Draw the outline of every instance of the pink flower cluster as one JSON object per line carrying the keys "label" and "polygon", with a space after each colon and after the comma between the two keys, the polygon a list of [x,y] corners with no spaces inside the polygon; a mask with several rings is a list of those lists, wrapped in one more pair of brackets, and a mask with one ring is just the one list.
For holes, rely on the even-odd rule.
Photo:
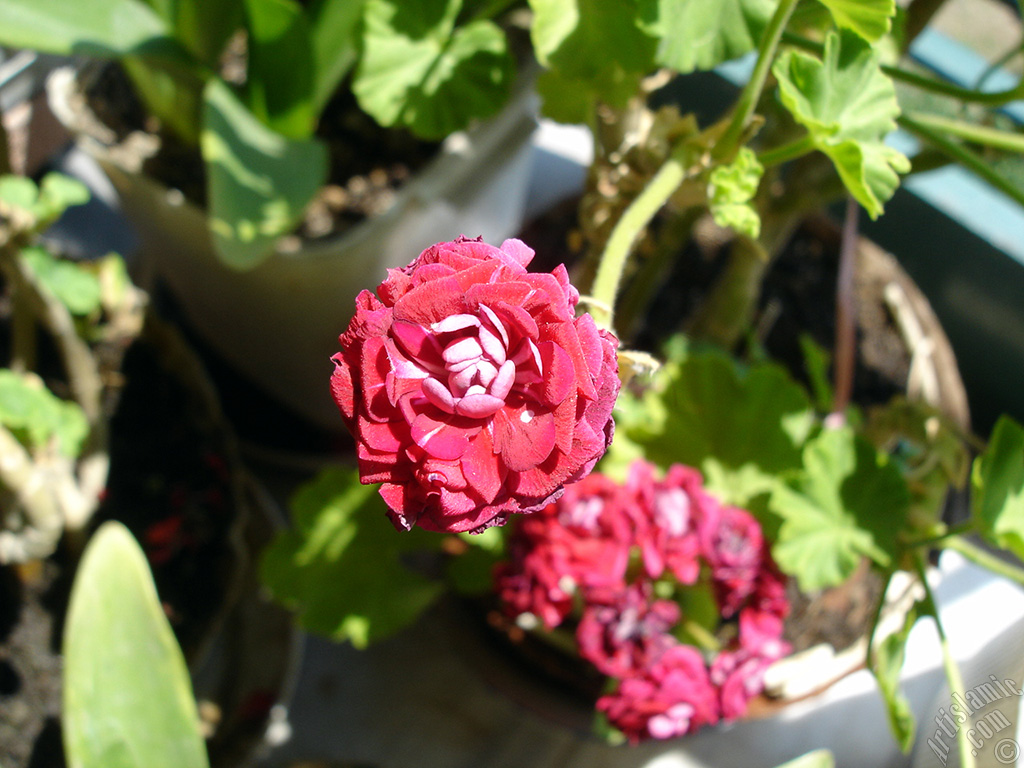
{"label": "pink flower cluster", "polygon": [[[597,709],[632,742],[675,737],[709,724],[742,716],[752,698],[762,691],[764,670],[790,650],[782,638],[783,620],[789,611],[784,578],[772,560],[758,522],[745,510],[722,505],[707,493],[697,470],[675,464],[660,481],[652,464],[636,461],[624,486],[597,472],[568,487],[560,500],[519,521],[509,541],[509,558],[495,569],[496,589],[508,613],[520,620],[532,620],[551,630],[569,619],[575,620],[578,652],[605,675],[618,681],[613,691],[597,700]],[[709,586],[720,616],[719,638],[726,638],[717,652],[709,654],[679,641],[673,632],[685,619],[677,601],[665,598],[698,583]]]}

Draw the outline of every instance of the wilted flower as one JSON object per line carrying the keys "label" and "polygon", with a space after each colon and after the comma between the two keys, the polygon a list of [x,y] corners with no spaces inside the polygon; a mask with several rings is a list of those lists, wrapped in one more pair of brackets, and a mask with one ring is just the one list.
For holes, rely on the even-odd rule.
{"label": "wilted flower", "polygon": [[611,411],[619,389],[614,336],[596,327],[589,315],[574,316],[578,297],[562,265],[549,274],[526,272],[534,252],[519,240],[507,240],[498,248],[476,240],[461,238],[432,246],[404,269],[391,271],[375,295],[365,290],[356,299],[356,313],[340,340],[342,351],[333,357],[332,392],[346,422],[356,438],[361,481],[383,483],[380,492],[398,529],[421,528],[450,532],[475,531],[504,522],[510,514],[536,511],[558,496],[564,484],[585,477],[605,451],[612,437]]}

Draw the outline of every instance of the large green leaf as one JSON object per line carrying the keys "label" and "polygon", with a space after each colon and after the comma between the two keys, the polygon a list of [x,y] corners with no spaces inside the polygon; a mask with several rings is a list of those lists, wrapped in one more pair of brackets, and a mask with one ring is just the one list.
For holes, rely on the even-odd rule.
{"label": "large green leaf", "polygon": [[878,52],[853,32],[844,31],[827,35],[823,61],[802,52],[790,50],[783,53],[772,68],[778,81],[781,100],[796,120],[808,129],[814,146],[829,157],[851,195],[875,218],[883,212],[883,204],[892,196],[899,184],[899,174],[910,170],[909,160],[900,152],[884,144],[884,139],[894,128],[899,109],[892,81],[880,69]]}
{"label": "large green leaf", "polygon": [[212,70],[216,69],[225,46],[231,35],[241,28],[244,14],[242,0],[218,0],[214,2],[207,0],[170,0],[173,10],[174,34],[181,44],[198,60]]}
{"label": "large green leaf", "polygon": [[508,95],[514,67],[505,36],[501,29],[488,20],[477,20],[455,27],[462,0],[367,0],[365,5],[363,51],[351,85],[361,107],[382,125],[407,127],[423,139],[440,139],[452,132],[465,128],[472,119],[489,117],[502,106]]}
{"label": "large green leaf", "polygon": [[828,8],[837,26],[851,30],[869,42],[875,42],[889,32],[896,6],[895,0],[818,0]]}
{"label": "large green leaf", "polygon": [[358,31],[363,12],[364,0],[317,0],[309,5],[310,30],[314,62],[313,104],[315,113],[319,114],[342,80],[355,63],[358,53]]}
{"label": "large green leaf", "polygon": [[262,564],[263,581],[279,601],[298,612],[298,621],[305,629],[362,647],[396,632],[414,621],[440,593],[442,586],[406,568],[402,561],[407,552],[438,548],[442,537],[416,529],[398,533],[385,516],[385,507],[375,486],[360,486],[357,471],[332,467],[298,490],[291,504],[294,528],[281,534],[266,550]]}
{"label": "large green leaf", "polygon": [[840,584],[853,573],[863,557],[868,557],[883,568],[893,567],[897,556],[897,538],[909,508],[909,491],[898,470],[885,456],[847,427],[825,430],[809,442],[804,449],[803,470],[787,483],[776,485],[770,499],[770,509],[783,520],[773,552],[776,561],[785,572],[796,577],[801,589],[808,592]]}
{"label": "large green leaf", "polygon": [[158,599],[144,554],[127,529],[118,522],[106,522],[96,533],[85,550],[72,590],[64,636],[64,698],[63,723],[65,750],[70,768],[207,768],[208,762],[186,663]]}
{"label": "large green leaf", "polygon": [[327,171],[327,149],[316,139],[290,140],[266,127],[249,112],[223,81],[213,78],[204,91],[204,128],[201,140],[202,153],[207,166],[210,227],[218,254],[226,265],[239,269],[253,268],[271,254],[276,239],[292,229],[325,179]]}
{"label": "large green leaf", "polygon": [[655,68],[654,57],[656,41],[645,29],[644,13],[650,11],[641,0],[625,0],[621,2],[606,2],[602,0],[529,0],[533,15],[531,38],[537,58],[547,69],[539,83],[546,115],[563,122],[590,122],[594,106],[598,102],[619,106],[636,93],[639,79]]}
{"label": "large green leaf", "polygon": [[778,4],[777,0],[644,0],[657,6],[656,19],[649,29],[659,38],[657,62],[685,74],[697,70],[708,70],[756,49],[767,22]]}
{"label": "large green leaf", "polygon": [[972,473],[972,517],[983,535],[996,545],[1010,550],[1020,558],[1024,558],[1024,427],[1005,414],[997,422],[985,451],[975,460]]}
{"label": "large green leaf", "polygon": [[244,0],[248,33],[248,63],[246,89],[249,108],[263,123],[278,133],[291,139],[307,139],[316,125],[312,102],[314,82],[314,52],[309,24],[303,6],[294,0]]}
{"label": "large green leaf", "polygon": [[620,395],[617,413],[617,435],[611,449],[613,461],[618,451],[626,451],[628,460],[639,454],[664,468],[676,462],[702,468],[710,488],[726,502],[743,505],[756,496],[770,491],[779,475],[800,467],[802,446],[814,424],[814,416],[806,393],[780,366],[764,363],[745,368],[721,352],[693,352],[682,348],[670,353],[669,361],[659,370],[651,387],[638,399],[626,392]]}

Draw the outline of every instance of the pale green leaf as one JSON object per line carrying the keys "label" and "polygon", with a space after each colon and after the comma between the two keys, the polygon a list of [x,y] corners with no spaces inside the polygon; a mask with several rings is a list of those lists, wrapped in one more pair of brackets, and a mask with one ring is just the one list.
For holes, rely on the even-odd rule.
{"label": "pale green leaf", "polygon": [[806,444],[803,457],[803,469],[786,484],[778,484],[772,492],[769,507],[783,521],[773,551],[776,561],[785,572],[797,578],[801,589],[808,592],[840,584],[852,574],[863,557],[867,557],[885,569],[894,564],[898,535],[909,508],[909,491],[899,471],[881,453],[847,427],[824,431]]}
{"label": "pale green leaf", "polygon": [[1024,428],[1010,417],[1003,414],[997,422],[985,451],[975,460],[972,472],[972,516],[984,536],[996,545],[1010,550],[1019,557],[1024,559]]}
{"label": "pale green leaf", "polygon": [[317,0],[309,4],[310,28],[314,62],[313,104],[315,113],[319,113],[355,63],[358,53],[358,33],[363,12],[364,0]]}
{"label": "pale green leaf", "polygon": [[19,211],[24,215],[34,216],[34,212],[38,204],[39,190],[35,182],[28,178],[15,175],[5,175],[0,178],[0,211],[9,216],[15,210]]}
{"label": "pale green leaf", "polygon": [[773,66],[782,102],[797,121],[806,127],[816,148],[829,156],[848,190],[874,219],[881,214],[885,203],[899,185],[899,174],[909,171],[910,161],[900,152],[884,144],[884,139],[894,128],[899,109],[892,81],[879,68],[879,54],[853,32],[827,35],[823,61],[799,51],[785,51]]}
{"label": "pale green leaf", "polygon": [[765,363],[744,368],[721,352],[692,352],[684,348],[670,353],[668,361],[655,375],[652,385],[639,399],[627,392],[621,393],[617,405],[617,436],[610,449],[614,457],[621,439],[630,458],[639,453],[664,469],[676,462],[700,468],[706,476],[709,487],[728,503],[744,505],[757,495],[770,491],[781,474],[800,467],[802,446],[814,424],[814,415],[805,391],[779,366]]}
{"label": "pale green leaf", "polygon": [[590,121],[596,102],[619,106],[636,93],[639,79],[655,68],[654,55],[656,40],[646,30],[646,3],[633,0],[612,3],[601,0],[530,0],[533,17],[531,37],[538,60],[547,68],[541,88],[544,114],[561,121]]}
{"label": "pale green leaf", "polygon": [[315,128],[316,118],[313,110],[314,56],[310,26],[303,7],[295,0],[244,0],[248,35],[247,43],[248,59],[246,91],[248,105],[253,114],[274,131],[291,139],[307,139]]}
{"label": "pale green leaf", "polygon": [[835,760],[833,755],[828,749],[820,749],[805,754],[777,767],[778,768],[835,768]]}
{"label": "pale green leaf", "polygon": [[31,246],[22,250],[21,257],[35,275],[40,284],[68,309],[73,315],[86,316],[100,309],[101,292],[98,277],[86,265],[67,261],[55,257],[42,247]]}
{"label": "pale green leaf", "polygon": [[456,28],[455,22],[462,0],[414,0],[410,2],[395,0],[365,0],[363,52],[355,72],[352,87],[360,106],[381,125],[406,127],[422,138],[438,139],[466,127],[471,120],[491,116],[504,104],[509,92],[514,66],[503,31],[489,20],[476,20]]}
{"label": "pale green leaf", "polygon": [[150,6],[136,0],[91,0],[87,2],[68,2],[64,0],[4,0],[0,5],[0,44],[61,55],[113,57],[163,48],[170,43],[171,33],[168,26]]}
{"label": "pale green leaf", "polygon": [[21,375],[8,369],[0,369],[0,423],[10,429],[21,442],[30,448],[41,448],[56,439],[58,448],[62,454],[71,457],[77,456],[88,433],[88,422],[80,406],[76,403],[60,399],[51,392],[36,375]]}
{"label": "pale green leaf", "polygon": [[751,202],[757,191],[764,169],[751,149],[744,146],[739,151],[735,159],[731,164],[718,166],[710,174],[708,188],[709,206],[715,223],[722,227],[728,227],[755,240],[760,234],[760,217]]}
{"label": "pale green leaf", "polygon": [[875,42],[890,31],[896,8],[895,0],[819,0],[830,12],[837,26],[851,30],[869,42]]}
{"label": "pale green leaf", "polygon": [[765,27],[778,3],[777,0],[644,0],[657,7],[656,20],[648,27],[658,37],[657,62],[685,74],[697,70],[710,70],[727,61],[735,59],[756,49]]}
{"label": "pale green leaf", "polygon": [[224,82],[213,78],[204,91],[204,125],[201,147],[208,171],[209,223],[217,253],[226,265],[240,270],[254,267],[270,255],[277,238],[291,230],[301,218],[306,207],[324,181],[327,171],[326,148],[316,139],[291,140],[263,125],[243,105]]}
{"label": "pale green leaf", "polygon": [[437,549],[442,537],[416,529],[399,533],[384,514],[386,508],[375,486],[360,486],[356,470],[330,468],[299,489],[291,502],[293,529],[282,533],[266,550],[262,564],[263,582],[279,601],[297,612],[299,622],[305,629],[362,647],[397,632],[415,620],[438,596],[442,586],[404,566],[403,559],[408,552]]}
{"label": "pale green leaf", "polygon": [[161,605],[144,554],[128,530],[118,522],[107,522],[100,527],[87,546],[73,584],[64,635],[63,732],[68,765],[84,768],[205,768],[209,765],[187,666]]}
{"label": "pale green leaf", "polygon": [[909,634],[927,603],[917,602],[907,613],[901,628],[883,638],[875,644],[869,655],[869,666],[878,684],[886,709],[891,729],[902,751],[906,754],[913,744],[916,731],[914,714],[910,704],[900,685],[900,679],[904,662],[906,645]]}

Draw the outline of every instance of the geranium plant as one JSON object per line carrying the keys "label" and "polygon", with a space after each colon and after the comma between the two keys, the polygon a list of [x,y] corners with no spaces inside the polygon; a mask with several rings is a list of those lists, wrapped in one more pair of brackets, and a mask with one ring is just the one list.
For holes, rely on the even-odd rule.
{"label": "geranium plant", "polygon": [[[406,127],[422,138],[438,139],[498,110],[508,95],[516,67],[504,31],[491,20],[504,4],[464,6],[462,0],[427,0],[408,4],[389,0],[317,0],[252,0],[148,2],[144,0],[90,0],[70,8],[58,0],[17,0],[0,7],[0,44],[57,54],[116,60],[124,66],[147,110],[167,134],[201,151],[205,167],[210,230],[219,255],[226,264],[245,270],[270,255],[274,241],[294,228],[326,178],[329,162],[326,146],[316,133],[320,116],[343,80],[349,84],[361,108],[383,126]],[[233,76],[223,64],[227,58],[234,64]]]}
{"label": "geranium plant", "polygon": [[[1005,418],[972,468],[974,507],[969,521],[954,528],[942,520],[939,502],[949,486],[964,483],[970,462],[962,436],[928,405],[901,402],[865,415],[849,403],[842,359],[834,388],[819,369],[813,398],[778,364],[730,357],[747,330],[763,274],[802,214],[843,197],[877,217],[913,164],[885,141],[898,122],[972,168],[977,157],[939,131],[980,144],[1016,146],[1018,138],[920,116],[901,117],[894,80],[970,101],[998,104],[1018,93],[981,96],[896,65],[893,1],[666,0],[609,5],[581,0],[531,1],[533,49],[545,70],[537,83],[549,116],[591,126],[597,147],[579,217],[588,252],[575,277],[591,321],[561,316],[554,324],[619,333],[619,375],[627,381],[616,401],[617,432],[596,472],[587,476],[605,445],[539,487],[522,472],[573,454],[564,432],[540,436],[526,401],[555,410],[567,366],[559,353],[543,352],[547,328],[506,273],[529,245],[487,246],[490,266],[443,264],[426,255],[395,271],[374,297],[364,294],[336,365],[335,396],[358,441],[359,470],[329,470],[299,492],[293,506],[295,524],[266,555],[265,581],[309,628],[362,646],[407,624],[445,589],[500,595],[513,618],[541,633],[573,629],[570,647],[612,680],[597,706],[617,732],[632,740],[677,735],[743,713],[745,701],[760,690],[763,668],[784,653],[785,582],[808,594],[843,583],[865,562],[886,582],[900,571],[912,573],[924,591],[898,632],[882,637],[874,620],[869,657],[901,748],[913,742],[913,716],[897,685],[906,636],[918,617],[940,618],[924,577],[930,551],[947,546],[1023,584],[1024,570],[991,555],[971,537],[1023,556],[1024,429]],[[653,357],[627,349],[654,289],[699,219],[710,217],[731,236],[726,264],[690,329],[690,337],[724,346],[713,353],[677,337]],[[706,126],[672,106],[654,110],[649,99],[669,79],[747,55],[754,59],[750,77],[723,118]],[[400,327],[399,298],[422,269],[422,282],[451,280],[452,289],[423,291],[428,314]],[[557,342],[572,363],[577,425],[586,419],[587,377],[604,375]],[[357,482],[386,482],[382,494],[399,526],[447,530],[442,536],[418,530],[396,535],[380,526],[384,503]],[[444,576],[407,567],[411,552],[441,552]],[[560,313],[571,290],[557,271],[552,304]],[[528,377],[519,382],[518,344],[528,338],[538,351],[522,356]],[[903,21],[911,38],[926,3],[914,3]],[[438,511],[461,510],[457,526],[438,525]],[[498,372],[516,358],[516,391]],[[840,321],[837,355],[851,339],[851,326]],[[490,291],[486,300],[472,301],[479,273]],[[958,674],[946,648],[945,666],[956,691]],[[597,359],[578,332],[584,360]],[[965,766],[973,760],[965,741],[960,752]],[[487,478],[466,476],[486,466]]]}

